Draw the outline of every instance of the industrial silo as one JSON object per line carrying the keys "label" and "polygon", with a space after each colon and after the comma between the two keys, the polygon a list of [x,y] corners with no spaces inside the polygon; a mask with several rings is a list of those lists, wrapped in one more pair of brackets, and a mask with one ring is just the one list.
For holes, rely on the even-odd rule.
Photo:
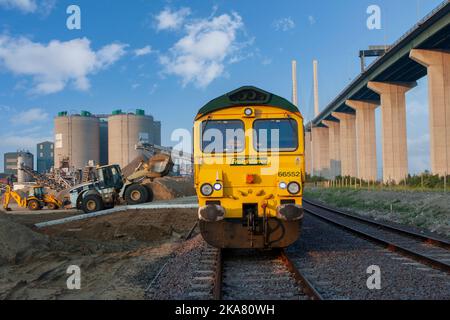
{"label": "industrial silo", "polygon": [[154,121],[153,117],[146,115],[144,111],[138,109],[135,114],[131,113],[126,114],[119,110],[114,111],[112,115],[108,118],[108,150],[109,155],[108,159],[110,164],[118,164],[122,167],[124,167],[142,153],[134,147],[140,142],[145,143],[154,144]]}
{"label": "industrial silo", "polygon": [[17,181],[20,185],[21,184],[33,181],[32,180],[32,178],[29,174],[22,170],[19,169],[22,168],[27,168],[33,170],[34,160],[33,156],[31,153],[27,152],[18,152],[17,155]]}
{"label": "industrial silo", "polygon": [[56,168],[59,168],[63,159],[68,158],[70,166],[79,169],[85,167],[91,159],[98,164],[100,160],[100,138],[99,119],[86,111],[82,111],[81,114],[68,115],[68,112],[60,112],[55,119],[55,144],[54,163]]}

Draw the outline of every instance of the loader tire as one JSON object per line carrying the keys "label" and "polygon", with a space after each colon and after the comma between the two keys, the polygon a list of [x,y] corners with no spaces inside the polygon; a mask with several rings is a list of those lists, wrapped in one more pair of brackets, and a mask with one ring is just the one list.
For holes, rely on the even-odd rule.
{"label": "loader tire", "polygon": [[35,200],[30,200],[28,203],[28,209],[32,211],[37,211],[42,209],[41,204],[40,205],[39,201]]}
{"label": "loader tire", "polygon": [[148,189],[144,186],[139,184],[132,184],[134,185],[129,186],[126,191],[124,195],[124,198],[127,204],[132,205],[140,204],[148,202],[149,193]]}
{"label": "loader tire", "polygon": [[104,205],[103,201],[101,197],[97,195],[89,195],[82,199],[82,210],[86,213],[91,213],[103,210],[104,209]]}
{"label": "loader tire", "polygon": [[47,206],[48,209],[51,210],[55,210],[59,209],[58,205],[57,205],[53,203],[48,203]]}

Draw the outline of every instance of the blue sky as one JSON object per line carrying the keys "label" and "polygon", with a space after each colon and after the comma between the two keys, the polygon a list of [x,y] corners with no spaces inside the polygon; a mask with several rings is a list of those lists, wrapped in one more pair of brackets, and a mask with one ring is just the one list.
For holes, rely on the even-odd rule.
{"label": "blue sky", "polygon": [[[370,45],[392,43],[441,2],[440,0],[344,0],[340,1],[324,0],[311,1],[295,0],[262,1],[252,0],[183,1],[107,0],[72,1],[56,0],[0,0],[0,154],[22,148],[35,152],[35,143],[53,138],[52,118],[60,110],[74,111],[88,110],[94,113],[109,113],[115,109],[131,110],[142,108],[162,122],[163,145],[173,145],[169,138],[174,129],[183,128],[190,130],[195,113],[207,101],[242,85],[255,85],[289,98],[291,94],[290,68],[292,59],[298,60],[300,108],[307,119],[312,117],[312,59],[319,60],[320,105],[323,109],[360,71],[358,51]],[[429,135],[426,78],[407,94],[408,112],[408,131],[410,171],[419,172],[429,168]],[[67,7],[73,3],[81,8],[81,30],[69,30],[66,25]],[[375,4],[381,8],[382,29],[370,31],[366,26],[368,6]],[[382,129],[378,121],[378,136]]]}

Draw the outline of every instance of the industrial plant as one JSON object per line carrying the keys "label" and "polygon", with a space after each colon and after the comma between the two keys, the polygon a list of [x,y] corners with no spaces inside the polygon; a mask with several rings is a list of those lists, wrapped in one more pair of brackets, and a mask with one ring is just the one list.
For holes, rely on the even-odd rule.
{"label": "industrial plant", "polygon": [[[371,5],[355,1],[258,1],[221,1],[220,7],[205,1],[183,4],[173,1],[138,1],[125,5],[110,0],[106,16],[103,4],[85,0],[67,7],[60,1],[0,0],[3,30],[0,34],[0,65],[3,90],[0,103],[0,149],[5,171],[0,176],[0,300],[147,300],[152,314],[162,312],[164,319],[217,318],[264,318],[285,319],[309,306],[320,312],[319,300],[352,301],[450,301],[450,0],[383,0]],[[47,20],[42,16],[42,2],[56,2],[53,16]],[[62,14],[68,13],[67,32],[61,32]],[[13,4],[20,7],[20,13],[14,13]],[[418,21],[425,8],[428,14]],[[14,316],[19,308],[12,304]]]}
{"label": "industrial plant", "polygon": [[54,120],[55,143],[54,164],[57,169],[68,163],[69,167],[79,169],[85,167],[89,162],[101,165],[112,164],[117,164],[124,167],[141,154],[136,148],[137,143],[144,143],[161,146],[161,123],[157,121],[150,115],[146,115],[144,110],[139,109],[134,113],[125,113],[120,110],[113,111],[111,115],[94,115],[87,111],[83,111],[78,114],[69,114],[65,111],[59,113]]}

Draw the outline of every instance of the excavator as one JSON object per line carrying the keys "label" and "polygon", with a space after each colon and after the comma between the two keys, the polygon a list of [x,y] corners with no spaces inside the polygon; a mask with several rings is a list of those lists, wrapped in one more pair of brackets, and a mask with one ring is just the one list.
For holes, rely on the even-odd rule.
{"label": "excavator", "polygon": [[9,206],[11,199],[15,200],[19,207],[28,209],[34,211],[40,210],[46,207],[51,210],[56,210],[63,207],[63,203],[57,199],[53,195],[47,194],[42,186],[33,186],[30,191],[28,196],[23,196],[19,193],[11,189],[11,186],[7,185],[5,193],[3,197],[3,208],[7,211],[11,211]]}

